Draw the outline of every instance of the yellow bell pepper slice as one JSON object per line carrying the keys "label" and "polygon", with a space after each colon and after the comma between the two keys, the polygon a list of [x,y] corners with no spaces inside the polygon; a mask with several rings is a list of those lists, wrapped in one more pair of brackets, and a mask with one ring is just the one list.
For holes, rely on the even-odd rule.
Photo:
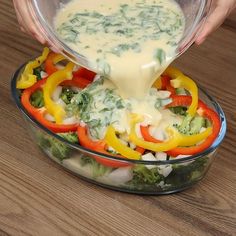
{"label": "yellow bell pepper slice", "polygon": [[189,91],[190,95],[191,93],[192,100],[191,104],[188,109],[187,112],[189,115],[193,117],[196,113],[198,105],[198,90],[197,86],[193,80],[188,77],[184,75],[181,75],[177,77],[177,78],[170,81],[171,85],[175,88],[184,88]]}
{"label": "yellow bell pepper slice", "polygon": [[64,116],[65,118],[66,113],[64,109],[61,105],[56,104],[51,98],[51,96],[56,87],[65,80],[69,80],[73,78],[72,72],[74,67],[74,63],[70,62],[69,62],[63,70],[58,71],[54,73],[48,77],[46,82],[43,88],[43,91],[45,106],[49,114],[50,114],[54,117],[57,124],[61,124],[63,121]]}
{"label": "yellow bell pepper slice", "polygon": [[53,61],[54,64],[56,64],[64,60],[66,60],[66,58],[61,54],[55,54],[55,56],[54,56],[52,61]]}
{"label": "yellow bell pepper slice", "polygon": [[178,69],[174,67],[169,66],[163,73],[163,75],[166,75],[173,79],[175,79],[180,76],[183,76],[183,73]]}
{"label": "yellow bell pepper slice", "polygon": [[161,77],[160,77],[154,82],[155,83],[151,86],[158,89],[161,89],[162,85],[161,81]]}
{"label": "yellow bell pepper slice", "polygon": [[132,142],[136,145],[155,152],[164,152],[177,147],[178,146],[180,142],[181,136],[174,128],[168,128],[167,131],[170,137],[171,137],[168,141],[160,143],[156,143],[150,142],[145,141],[137,136],[135,129],[136,124],[142,121],[143,119],[138,115],[133,114],[132,116],[131,114],[131,122],[129,138]]}
{"label": "yellow bell pepper slice", "polygon": [[17,83],[16,87],[19,89],[25,89],[30,87],[36,83],[37,81],[37,76],[32,73],[34,73],[34,69],[42,65],[42,64],[46,59],[50,51],[48,48],[44,48],[42,55],[34,60],[34,61],[29,62],[25,67],[25,68],[20,78],[17,82]]}
{"label": "yellow bell pepper slice", "polygon": [[189,91],[192,97],[192,102],[187,111],[187,112],[192,118],[196,113],[198,105],[198,90],[197,86],[193,80],[186,76],[179,70],[176,68],[172,67],[168,67],[163,74],[169,76],[172,80],[170,81],[171,85],[175,88],[184,88]]}
{"label": "yellow bell pepper slice", "polygon": [[130,148],[124,144],[117,138],[116,133],[116,132],[113,126],[109,126],[107,129],[105,136],[105,140],[108,145],[113,148],[119,153],[123,156],[127,157],[127,158],[135,160],[139,160],[141,158],[141,154],[138,152]]}
{"label": "yellow bell pepper slice", "polygon": [[183,146],[188,147],[186,146],[191,146],[195,145],[204,140],[212,133],[212,127],[208,127],[206,130],[198,134],[190,135],[185,135],[181,134],[181,138],[180,142],[178,146]]}
{"label": "yellow bell pepper slice", "polygon": [[131,121],[130,135],[129,136],[130,140],[136,145],[152,151],[159,152],[163,152],[168,151],[175,148],[179,146],[191,146],[195,145],[204,140],[212,133],[212,128],[210,127],[201,133],[193,135],[184,135],[178,132],[176,129],[172,128],[168,128],[167,131],[169,135],[169,137],[171,137],[168,141],[164,142],[157,143],[145,141],[137,136],[135,129],[136,124],[142,121],[142,119],[139,115],[132,114]]}
{"label": "yellow bell pepper slice", "polygon": [[[172,79],[174,79],[180,76],[183,76],[183,73],[178,69],[174,67],[169,66],[163,73],[162,75],[170,77]],[[154,87],[158,89],[161,89],[162,87],[161,77],[159,77],[154,83],[152,87]]]}

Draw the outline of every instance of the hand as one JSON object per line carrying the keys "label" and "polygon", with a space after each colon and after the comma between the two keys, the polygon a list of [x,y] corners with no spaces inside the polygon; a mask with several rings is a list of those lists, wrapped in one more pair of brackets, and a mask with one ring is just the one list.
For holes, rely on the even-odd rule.
{"label": "hand", "polygon": [[14,5],[18,21],[21,27],[21,30],[31,35],[43,44],[46,44],[46,41],[44,37],[40,34],[39,29],[41,28],[38,22],[36,22],[33,18],[31,14],[30,5],[31,7],[31,0],[13,0]]}
{"label": "hand", "polygon": [[204,26],[202,31],[198,37],[195,42],[198,46],[199,45],[204,42],[208,35],[217,29],[224,21],[236,7],[236,0],[213,0],[213,3],[210,15],[206,22],[205,26]]}

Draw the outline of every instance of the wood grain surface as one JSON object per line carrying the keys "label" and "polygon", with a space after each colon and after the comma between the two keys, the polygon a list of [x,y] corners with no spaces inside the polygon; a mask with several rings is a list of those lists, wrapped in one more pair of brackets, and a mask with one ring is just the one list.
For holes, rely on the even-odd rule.
{"label": "wood grain surface", "polygon": [[0,0],[0,235],[122,235],[236,235],[236,91],[236,19],[232,15],[220,29],[216,32],[200,47],[193,46],[174,63],[212,94],[222,106],[226,114],[228,123],[228,129],[226,137],[219,150],[217,157],[205,179],[201,183],[190,189],[180,193],[166,196],[141,196],[116,192],[92,185],[67,172],[49,159],[32,143],[25,126],[24,120],[11,99],[10,90],[10,82],[13,72],[25,61],[41,52],[42,46],[28,36],[21,32],[18,26],[11,1],[7,0]]}

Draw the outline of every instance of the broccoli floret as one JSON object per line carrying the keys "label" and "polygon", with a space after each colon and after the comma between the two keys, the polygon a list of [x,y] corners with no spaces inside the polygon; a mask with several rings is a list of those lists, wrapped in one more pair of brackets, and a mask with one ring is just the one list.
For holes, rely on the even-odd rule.
{"label": "broccoli floret", "polygon": [[78,93],[72,89],[68,87],[63,87],[62,90],[60,97],[66,104],[70,104],[71,103],[71,99]]}
{"label": "broccoli floret", "polygon": [[93,160],[92,168],[93,172],[93,176],[94,178],[102,176],[111,172],[112,170],[112,168],[108,167],[105,166],[99,163],[95,160]]}
{"label": "broccoli floret", "polygon": [[185,181],[185,183],[193,181],[198,179],[202,174],[205,170],[207,166],[209,157],[203,157],[198,159],[197,159],[193,162],[187,165],[180,165],[182,164],[176,165],[172,165],[173,170],[172,171],[165,180],[166,185],[167,184],[171,184],[173,186],[177,186],[182,185]]}
{"label": "broccoli floret", "polygon": [[178,115],[185,116],[186,116],[187,107],[179,106],[175,107],[170,107],[169,109],[174,113]]}
{"label": "broccoli floret", "polygon": [[207,127],[212,127],[212,124],[210,120],[206,119],[205,118],[205,122],[204,127],[209,128]]}
{"label": "broccoli floret", "polygon": [[[44,134],[40,133],[38,133],[37,136],[39,146],[44,150],[46,150],[50,152],[54,157],[61,161],[70,157],[71,150],[72,149],[62,142],[54,138]],[[59,134],[59,135],[68,141],[74,143],[78,142],[78,139],[76,133],[70,132],[71,133],[67,133]]]}
{"label": "broccoli floret", "polygon": [[159,174],[158,169],[159,168],[155,168],[149,169],[144,165],[136,165],[133,170],[133,178],[131,181],[133,185],[140,185],[144,184],[149,185],[155,185],[159,183],[163,180],[164,177],[163,176]]}
{"label": "broccoli floret", "polygon": [[176,88],[175,90],[177,95],[187,95],[187,93],[185,89],[183,88]]}
{"label": "broccoli floret", "polygon": [[36,132],[36,136],[37,138],[38,144],[43,150],[46,149],[50,148],[51,145],[48,137],[47,136],[42,134],[38,132],[37,134]]}
{"label": "broccoli floret", "polygon": [[70,132],[66,133],[63,133],[57,134],[69,142],[74,143],[78,143],[78,136],[76,132]]}
{"label": "broccoli floret", "polygon": [[177,125],[176,127],[179,131],[180,132],[187,135],[191,135],[199,133],[202,127],[205,127],[206,123],[206,119],[200,116],[196,116],[193,118],[189,115],[187,115],[183,120],[181,125]]}
{"label": "broccoli floret", "polygon": [[93,160],[91,157],[86,156],[82,156],[80,159],[80,162],[82,166],[89,165],[87,164],[92,164]]}
{"label": "broccoli floret", "polygon": [[181,125],[179,127],[178,125],[178,129],[181,133],[185,134],[188,134],[190,130],[190,124],[192,120],[192,116],[188,115],[186,116],[185,116],[183,120]]}
{"label": "broccoli floret", "polygon": [[31,105],[37,108],[40,108],[44,106],[44,102],[43,93],[41,90],[38,90],[36,91],[31,95],[30,100]]}
{"label": "broccoli floret", "polygon": [[91,166],[93,174],[93,177],[96,178],[102,176],[111,172],[112,170],[112,168],[105,166],[99,163],[94,159],[90,157],[86,156],[82,156],[80,160],[82,166],[89,165]]}
{"label": "broccoli floret", "polygon": [[63,143],[60,142],[54,139],[52,139],[51,142],[51,146],[50,150],[53,156],[60,160],[60,161],[64,161],[62,160],[69,158],[69,156],[71,149]]}
{"label": "broccoli floret", "polygon": [[[69,157],[71,150],[67,145],[61,142],[54,139],[52,139],[53,142],[51,142],[51,151],[53,155],[53,156],[57,157],[61,161]],[[69,133],[65,133],[57,134],[69,142],[74,143],[78,143],[78,137],[76,133],[74,132],[67,132]]]}
{"label": "broccoli floret", "polygon": [[[166,177],[158,173],[158,168],[149,169],[144,165],[136,165],[133,170],[133,179],[127,183],[130,188],[139,189],[151,189],[160,187],[161,188],[170,189],[170,190],[179,186],[181,187],[185,183],[186,185],[198,180],[203,174],[206,170],[209,163],[209,157],[203,157],[195,160],[187,165],[179,164],[173,164],[171,173]],[[164,186],[163,187],[157,186],[163,182]]]}
{"label": "broccoli floret", "polygon": [[191,121],[190,126],[190,133],[192,134],[196,134],[200,132],[201,128],[205,126],[205,118],[204,118],[200,116],[197,116]]}
{"label": "broccoli floret", "polygon": [[42,68],[41,67],[37,67],[39,68],[35,68],[33,71],[33,74],[37,76],[37,80],[42,80],[41,74]]}

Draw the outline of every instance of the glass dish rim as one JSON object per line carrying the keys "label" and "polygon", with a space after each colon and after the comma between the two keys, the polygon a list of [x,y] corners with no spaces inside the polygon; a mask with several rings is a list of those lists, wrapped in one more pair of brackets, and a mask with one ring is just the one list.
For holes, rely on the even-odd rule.
{"label": "glass dish rim", "polygon": [[107,159],[119,162],[134,164],[155,165],[177,164],[192,161],[207,155],[215,151],[224,139],[226,132],[227,126],[226,121],[226,117],[220,105],[216,102],[214,98],[208,94],[205,90],[199,86],[200,91],[207,97],[220,117],[221,124],[221,128],[218,136],[214,142],[209,148],[202,152],[191,156],[174,159],[162,161],[163,160],[151,161],[137,160],[127,159],[121,158],[100,153],[86,148],[78,144],[74,144],[69,142],[58,135],[54,133],[45,127],[29,114],[27,110],[23,106],[20,101],[18,94],[18,90],[16,87],[16,82],[22,70],[27,63],[26,62],[20,66],[13,74],[11,80],[11,94],[17,107],[23,114],[25,116],[35,125],[43,131],[54,138],[76,150],[90,155],[95,155],[101,158]]}
{"label": "glass dish rim", "polygon": [[[205,22],[206,22],[208,15],[209,12],[211,8],[213,0],[201,0],[203,1],[200,7],[200,9],[195,20],[191,29],[186,36],[186,37],[181,39],[179,43],[180,43],[180,45],[176,50],[180,48],[182,48],[182,50],[179,50],[177,54],[177,57],[181,56],[195,41],[200,33]],[[182,45],[183,43],[184,47]]]}
{"label": "glass dish rim", "polygon": [[[32,6],[41,25],[45,25],[47,27],[43,27],[44,32],[48,35],[43,35],[48,39],[48,43],[49,42],[53,41],[55,44],[60,46],[60,53],[71,60],[73,62],[77,64],[79,64],[88,69],[90,69],[91,62],[88,58],[72,49],[58,37],[58,35],[52,30],[50,26],[45,20],[42,14],[39,9],[38,5],[37,0],[32,0]],[[207,18],[207,15],[212,4],[212,0],[200,0],[202,1],[197,15],[191,29],[186,35],[186,37],[181,39],[179,43],[179,47],[176,48],[176,58],[183,54],[189,47],[193,44],[201,30],[203,25]]]}

